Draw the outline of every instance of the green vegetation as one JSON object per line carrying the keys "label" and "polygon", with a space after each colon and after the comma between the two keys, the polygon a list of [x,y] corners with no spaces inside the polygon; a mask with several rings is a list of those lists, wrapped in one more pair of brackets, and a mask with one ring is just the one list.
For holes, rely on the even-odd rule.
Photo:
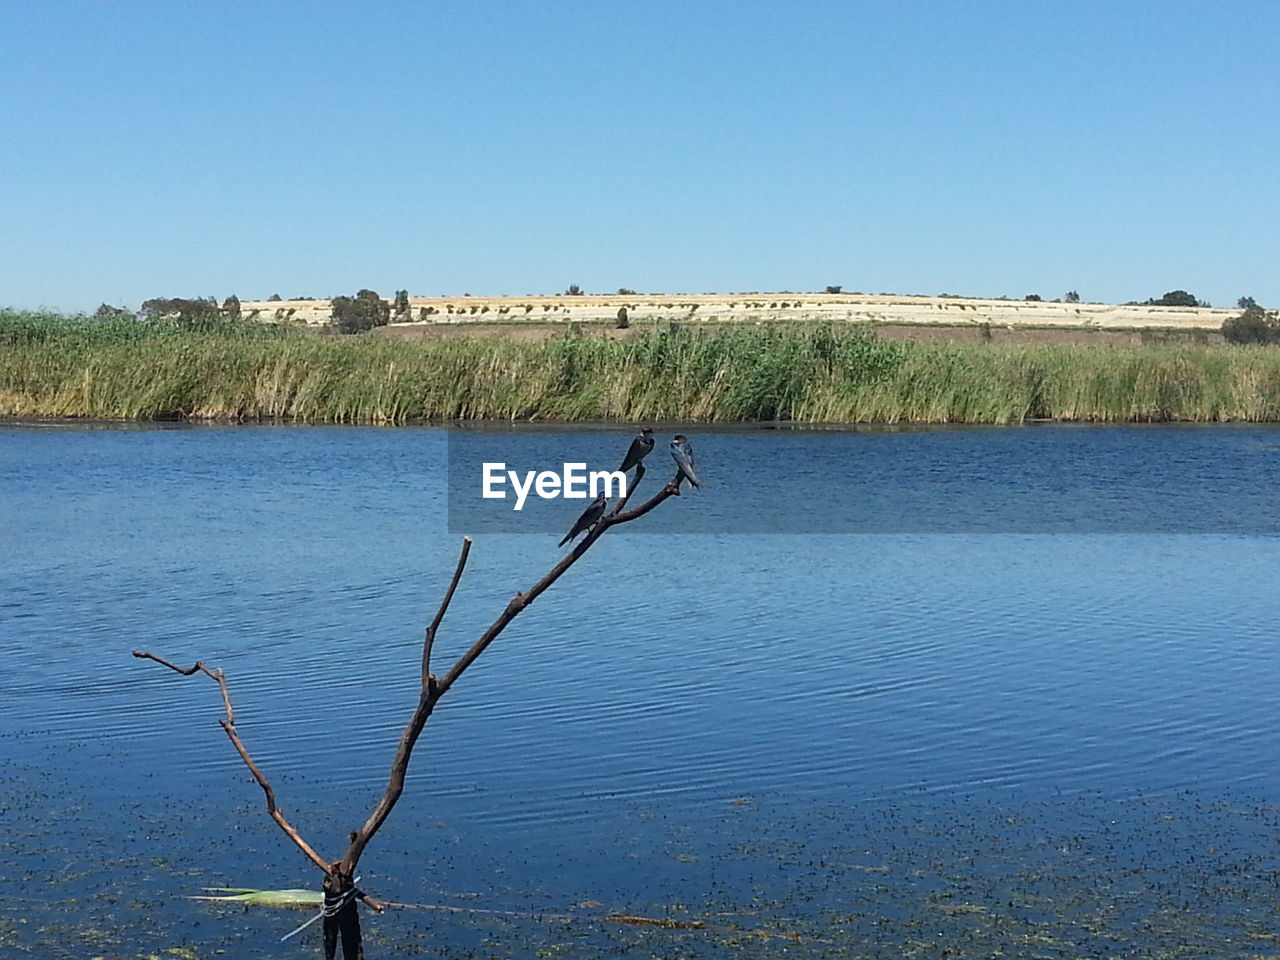
{"label": "green vegetation", "polygon": [[734,326],[710,333],[676,327],[617,340],[578,335],[538,342],[501,339],[394,341],[370,337],[341,337],[228,321],[188,329],[158,320],[106,319],[0,311],[0,415],[140,419],[181,417],[238,419],[285,418],[319,422],[401,422],[423,420],[703,421],[786,420],[813,423],[1017,423],[1040,418],[1079,421],[1280,421],[1280,346],[1243,350],[1221,345],[1068,346],[886,341],[853,329],[830,326]]}
{"label": "green vegetation", "polygon": [[[140,312],[143,317],[154,322],[165,322],[184,327],[199,327],[218,323],[224,318],[215,298],[159,298],[147,300],[141,304]],[[106,305],[99,306],[100,314]]]}
{"label": "green vegetation", "polygon": [[1167,291],[1161,298],[1149,298],[1144,305],[1209,308],[1210,304],[1206,301],[1197,299],[1194,295],[1184,290]]}
{"label": "green vegetation", "polygon": [[410,310],[409,295],[407,289],[402,289],[397,291],[395,295],[393,311],[397,322],[407,322],[410,315]]}
{"label": "green vegetation", "polygon": [[[338,332],[346,334],[365,332],[376,326],[386,325],[390,321],[391,307],[376,292],[368,289],[362,289],[354,297],[338,296],[331,301],[331,316],[334,326]],[[407,311],[407,292],[405,292],[405,307]]]}
{"label": "green vegetation", "polygon": [[1224,321],[1221,328],[1223,336],[1228,342],[1238,344],[1256,344],[1261,345],[1280,344],[1280,315],[1275,311],[1268,312],[1258,305],[1251,297],[1241,297],[1239,303],[1243,312]]}

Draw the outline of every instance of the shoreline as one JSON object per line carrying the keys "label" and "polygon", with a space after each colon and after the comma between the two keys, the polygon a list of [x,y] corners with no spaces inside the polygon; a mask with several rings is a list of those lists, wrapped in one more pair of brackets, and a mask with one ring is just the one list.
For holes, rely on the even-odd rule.
{"label": "shoreline", "polygon": [[28,327],[16,323],[0,356],[0,416],[125,421],[407,423],[787,423],[826,425],[972,424],[1138,422],[1280,422],[1280,349],[1169,341],[1096,345],[882,338],[837,325],[723,325],[704,330],[670,325],[623,338],[572,335],[532,341],[501,338],[392,339],[374,336],[336,336],[248,325],[192,331],[168,326],[97,328],[85,320],[60,325],[43,320]]}
{"label": "shoreline", "polygon": [[[610,431],[631,434],[638,423],[626,420],[560,421],[441,420],[369,421],[343,422],[279,418],[112,419],[62,416],[17,416],[0,414],[0,428],[115,430],[149,430],[201,428],[349,428],[458,430],[473,432],[539,432]],[[663,420],[643,422],[658,432],[751,433],[768,431],[809,433],[912,433],[1031,428],[1138,428],[1153,429],[1186,428],[1221,429],[1280,428],[1280,421],[1203,421],[1187,420],[1125,421],[1071,420],[1031,417],[1022,421],[1002,423],[922,422],[907,423],[766,421],[707,421]]]}

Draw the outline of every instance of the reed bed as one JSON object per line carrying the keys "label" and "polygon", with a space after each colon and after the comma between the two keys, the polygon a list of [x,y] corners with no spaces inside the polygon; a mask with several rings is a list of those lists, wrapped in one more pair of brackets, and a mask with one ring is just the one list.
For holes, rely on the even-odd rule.
{"label": "reed bed", "polygon": [[238,324],[193,331],[152,324],[0,311],[0,415],[113,419],[287,419],[310,422],[397,423],[422,420],[701,421],[786,420],[809,423],[1019,423],[1034,419],[1104,422],[1151,421],[1280,421],[1280,348],[1200,345],[1083,346],[891,342],[832,326],[735,327],[712,333],[681,330],[657,331],[624,341],[572,335],[544,342],[466,339],[415,342],[332,336]]}

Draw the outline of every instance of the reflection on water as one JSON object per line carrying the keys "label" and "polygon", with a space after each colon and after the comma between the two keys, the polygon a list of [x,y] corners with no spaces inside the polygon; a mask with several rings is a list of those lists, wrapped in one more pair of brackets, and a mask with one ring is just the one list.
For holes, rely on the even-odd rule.
{"label": "reflection on water", "polygon": [[[405,797],[364,858],[365,887],[392,900],[507,912],[441,916],[420,909],[374,920],[375,942],[447,952],[516,952],[529,942],[583,956],[638,948],[673,956],[777,951],[769,939],[627,927],[591,919],[605,911],[684,917],[804,934],[788,951],[936,956],[940,936],[960,955],[1160,955],[1181,942],[1212,956],[1253,956],[1268,910],[1246,894],[1275,879],[1276,754],[1275,538],[1255,536],[911,535],[629,535],[615,531],[514,623],[442,704],[419,748]],[[430,429],[269,428],[66,431],[0,429],[0,534],[10,560],[0,573],[0,798],[12,871],[0,877],[0,948],[45,945],[74,928],[89,955],[124,956],[175,944],[261,957],[314,953],[315,940],[275,945],[293,918],[231,911],[180,899],[212,885],[295,887],[317,879],[260,811],[261,798],[218,727],[217,688],[128,658],[131,648],[223,666],[231,681],[239,728],[304,835],[330,853],[381,792],[396,738],[415,701],[421,633],[455,564],[458,537],[445,534],[444,432]],[[437,645],[439,663],[463,651],[517,590],[534,582],[558,556],[558,534],[482,535]],[[1003,458],[1045,431],[946,431],[947,443],[998,444]],[[712,508],[719,489],[661,506],[675,516]],[[757,457],[760,484],[779,484],[785,460]],[[1224,431],[1212,443],[1259,444],[1257,433]],[[81,905],[50,916],[31,901]],[[550,924],[535,913],[581,917]]]}

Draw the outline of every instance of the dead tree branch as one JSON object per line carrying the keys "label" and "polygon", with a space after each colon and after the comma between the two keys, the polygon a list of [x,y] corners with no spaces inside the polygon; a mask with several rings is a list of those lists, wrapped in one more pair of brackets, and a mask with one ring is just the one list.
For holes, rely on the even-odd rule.
{"label": "dead tree branch", "polygon": [[472,542],[471,537],[465,537],[461,553],[452,579],[434,619],[427,628],[425,636],[422,663],[422,683],[424,687],[428,685],[430,674],[430,658],[437,631],[444,617],[465,568]]}
{"label": "dead tree branch", "polygon": [[361,827],[351,833],[342,860],[327,862],[306,842],[278,808],[271,785],[252,758],[236,731],[234,713],[223,671],[198,663],[186,670],[153,653],[133,651],[135,657],[156,662],[186,677],[201,671],[219,684],[227,717],[219,721],[247,768],[264,792],[270,816],[309,859],[325,873],[324,953],[327,958],[334,958],[340,938],[344,956],[352,960],[363,957],[360,928],[354,901],[360,899],[381,912],[382,905],[355,888],[355,868],[366,846],[385,821],[402,794],[412,751],[437,702],[501,633],[509,623],[574,565],[610,528],[639,519],[672,496],[679,496],[683,476],[680,472],[649,500],[630,510],[624,509],[645,471],[639,464],[635,477],[613,512],[605,516],[540,580],[527,590],[516,594],[489,628],[463,653],[441,680],[430,671],[431,656],[437,634],[465,570],[472,541],[465,537],[455,570],[436,614],[425,632],[421,661],[421,682],[418,703],[400,738],[384,792]]}
{"label": "dead tree branch", "polygon": [[328,872],[329,866],[302,837],[277,806],[274,792],[268,780],[255,763],[236,731],[234,714],[224,674],[221,669],[211,669],[198,660],[190,669],[184,669],[150,652],[133,651],[132,655],[137,658],[152,660],[184,676],[191,676],[199,670],[218,683],[227,716],[219,722],[252,775],[264,792],[269,815],[312,862],[322,870]]}
{"label": "dead tree branch", "polygon": [[[459,659],[441,680],[426,670],[435,633],[461,576],[471,544],[470,538],[465,539],[454,577],[424,643],[424,674],[418,703],[400,739],[384,793],[363,825],[353,833],[338,870],[342,875],[352,877],[365,847],[385,821],[401,795],[413,749],[421,732],[439,700],[516,616],[562,576],[610,528],[639,518],[672,496],[679,496],[682,474],[678,474],[658,493],[643,504],[629,511],[604,516],[588,534],[538,582],[512,599],[499,617]],[[619,505],[623,507],[637,484],[633,482]]]}

